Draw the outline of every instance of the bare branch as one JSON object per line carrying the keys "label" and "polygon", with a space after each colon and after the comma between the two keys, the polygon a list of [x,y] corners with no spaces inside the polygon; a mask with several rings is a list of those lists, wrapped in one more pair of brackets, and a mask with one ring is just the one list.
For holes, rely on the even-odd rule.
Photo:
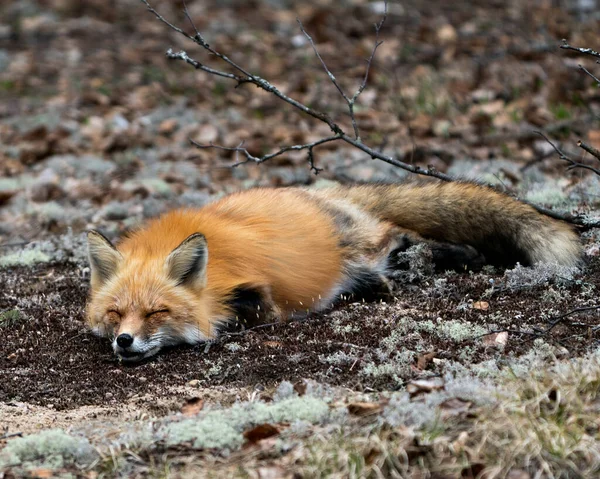
{"label": "bare branch", "polygon": [[319,53],[313,40],[309,33],[305,30],[303,25],[299,18],[296,18],[302,32],[310,43],[313,49],[315,54],[320,61],[327,74],[329,78],[335,86],[343,98],[348,102],[350,102],[350,98],[346,94],[338,83],[335,76],[331,72],[327,66],[323,59]]}
{"label": "bare branch", "polygon": [[[530,340],[534,340],[542,337],[548,334],[558,325],[564,322],[571,316],[578,313],[597,310],[600,310],[600,305],[593,305],[595,306],[580,307],[569,311],[563,314],[550,319],[548,322],[548,326],[544,329],[536,328],[532,328],[533,331],[518,330],[510,329],[502,329],[490,331],[482,334],[465,339],[463,343],[468,342],[472,342],[483,337],[504,332],[521,335],[529,336]],[[575,323],[571,322],[569,325],[583,327],[592,326],[592,331],[595,332],[599,330],[600,326]]]}
{"label": "bare branch", "polygon": [[167,58],[172,59],[177,59],[182,60],[191,65],[195,68],[217,76],[219,76],[237,81],[239,84],[249,82],[250,80],[231,73],[224,72],[216,70],[206,66],[199,62],[189,57],[185,51],[181,51],[176,53],[170,48],[166,53]]}
{"label": "bare branch", "polygon": [[579,63],[579,68],[592,78],[600,87],[600,79],[598,79],[595,75],[588,71],[585,67],[580,64]]}
{"label": "bare branch", "polygon": [[597,149],[587,144],[580,140],[576,144],[585,151],[589,153],[597,159],[600,160],[600,150]]}
{"label": "bare branch", "polygon": [[379,23],[375,27],[376,37],[373,49],[367,63],[365,75],[361,84],[355,93],[352,98],[352,103],[354,103],[360,95],[365,88],[367,83],[371,66],[378,47],[384,42],[379,40],[380,31],[387,18],[388,8],[388,2],[389,1],[385,0],[384,9],[384,13],[382,18]]}
{"label": "bare branch", "polygon": [[311,36],[305,29],[300,19],[296,19],[302,32],[308,40],[312,47],[317,57],[321,63],[329,78],[337,89],[348,105],[349,113],[355,136],[358,141],[361,140],[357,123],[354,112],[354,104],[366,86],[371,66],[378,47],[383,43],[379,38],[380,31],[387,17],[388,7],[388,1],[385,0],[384,14],[380,22],[375,25],[376,37],[374,47],[368,60],[364,78],[362,82],[354,94],[351,98],[346,94],[338,82],[336,78],[329,69],[320,54]]}
{"label": "bare branch", "polygon": [[562,49],[572,50],[580,53],[592,56],[596,58],[600,58],[600,53],[597,52],[592,49],[588,48],[574,47],[568,44],[568,42],[564,38],[560,47]]}
{"label": "bare branch", "polygon": [[355,139],[345,134],[342,134],[341,139],[346,142],[368,154],[373,159],[378,159],[387,163],[403,169],[412,173],[418,174],[431,177],[434,177],[447,182],[455,181],[455,178],[440,172],[432,168],[423,168],[405,163],[390,156],[385,155],[381,152],[373,149],[366,145],[360,139]]}
{"label": "bare branch", "polygon": [[546,334],[555,328],[555,327],[566,319],[574,314],[587,311],[598,310],[600,309],[600,305],[594,305],[596,306],[583,307],[577,308],[570,311],[554,318],[549,322],[549,326],[541,333]]}
{"label": "bare branch", "polygon": [[184,13],[186,17],[190,23],[196,34],[196,36],[201,36],[200,32],[199,31],[195,25],[187,7],[187,4],[185,0],[183,0],[184,12]]}
{"label": "bare branch", "polygon": [[[289,151],[307,149],[308,153],[308,159],[312,170],[316,173],[320,170],[314,166],[313,148],[321,144],[337,140],[341,140],[368,154],[371,158],[380,160],[397,167],[416,174],[432,177],[445,181],[456,181],[457,179],[431,168],[423,168],[405,163],[374,149],[363,143],[359,135],[354,117],[353,104],[365,87],[368,76],[368,69],[363,81],[352,98],[348,98],[344,93],[343,97],[347,100],[354,128],[355,138],[348,136],[337,123],[332,120],[327,114],[313,109],[294,99],[284,94],[268,81],[247,71],[227,57],[209,46],[200,33],[196,31],[195,37],[191,36],[169,22],[150,6],[147,0],[140,0],[159,20],[175,31],[183,35],[238,71],[241,75],[214,70],[191,58],[185,52],[175,53],[170,50],[167,54],[169,58],[182,60],[196,68],[221,77],[228,78],[240,83],[251,83],[275,96],[305,113],[327,124],[335,135],[311,143],[284,147],[274,153],[260,157],[253,156],[242,146],[234,148],[222,147],[215,145],[202,145],[191,142],[199,148],[215,148],[242,153],[246,156],[246,160],[237,164],[250,162],[261,163]],[[558,219],[586,227],[600,226],[595,224],[587,224],[584,218],[567,214],[561,214],[524,201],[539,212]],[[367,65],[369,69],[377,48],[381,43],[378,36],[372,53]],[[387,1],[386,3],[386,14],[376,27],[377,36],[387,16]],[[583,164],[582,168],[599,171]],[[186,7],[186,15],[190,17]]]}
{"label": "bare branch", "polygon": [[548,139],[548,137],[541,132],[537,131],[536,133],[543,137],[553,148],[558,154],[560,159],[570,164],[567,168],[567,171],[578,168],[585,169],[592,171],[596,174],[600,176],[600,169],[595,168],[591,166],[574,160],[568,156],[553,143]]}
{"label": "bare branch", "polygon": [[247,159],[243,161],[237,161],[230,167],[235,167],[252,162],[259,164],[290,151],[308,150],[308,159],[311,170],[317,175],[323,169],[315,167],[314,160],[314,148],[325,143],[336,141],[342,139],[340,134],[321,139],[310,143],[287,146],[283,147],[275,152],[259,157],[252,155],[247,149],[243,147],[243,143],[236,147],[228,147],[212,144],[201,144],[190,139],[190,142],[199,149],[217,149],[225,151],[230,151],[243,154]]}

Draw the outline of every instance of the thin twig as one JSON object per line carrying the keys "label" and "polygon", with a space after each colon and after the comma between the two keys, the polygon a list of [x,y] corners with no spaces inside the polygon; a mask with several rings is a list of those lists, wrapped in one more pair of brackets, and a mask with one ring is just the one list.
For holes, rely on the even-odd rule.
{"label": "thin twig", "polygon": [[299,315],[290,317],[287,321],[281,320],[275,321],[275,322],[259,324],[240,331],[228,332],[227,331],[219,333],[219,336],[213,341],[210,343],[217,344],[229,338],[243,336],[249,333],[266,328],[280,326],[287,323],[303,323],[309,320],[314,321],[318,319],[317,315],[304,313]]}
{"label": "thin twig", "polygon": [[593,79],[595,80],[598,85],[600,85],[600,79],[598,79],[595,75],[588,71],[585,67],[580,64],[579,63],[578,67]]}
{"label": "thin twig", "polygon": [[14,433],[6,433],[2,435],[0,435],[0,440],[3,440],[14,437],[22,437],[24,433],[20,432],[16,432]]}
{"label": "thin twig", "polygon": [[577,313],[582,312],[594,310],[600,310],[600,305],[594,305],[596,306],[583,307],[577,308],[570,311],[554,318],[550,322],[549,326],[544,330],[543,329],[542,334],[546,334],[553,330],[556,326],[562,322],[567,318]]}
{"label": "thin twig", "polygon": [[[600,305],[596,305],[597,306],[582,307],[571,310],[563,314],[550,319],[548,327],[544,329],[532,328],[533,331],[518,330],[510,329],[504,329],[494,330],[465,339],[463,343],[477,340],[493,334],[504,333],[523,335],[531,337],[531,339],[537,339],[549,333],[558,325],[563,322],[567,318],[575,314],[582,312],[596,310],[600,310]],[[592,328],[592,332],[600,329],[600,325]]]}
{"label": "thin twig", "polygon": [[596,174],[600,176],[600,169],[595,168],[591,166],[574,160],[568,156],[553,143],[552,143],[544,133],[537,131],[536,133],[543,137],[552,147],[558,154],[560,159],[569,163],[569,166],[567,167],[567,171],[577,168],[586,169],[592,171]]}
{"label": "thin twig", "polygon": [[588,145],[582,141],[580,139],[577,143],[577,145],[585,151],[589,153],[597,159],[600,160],[600,150],[599,150],[592,146]]}
{"label": "thin twig", "polygon": [[177,59],[182,60],[191,65],[195,68],[217,76],[235,80],[240,84],[249,82],[251,80],[231,73],[219,71],[206,66],[203,64],[189,57],[185,51],[175,52],[171,49],[168,49],[166,53],[167,58],[172,59]]}
{"label": "thin twig", "polygon": [[321,56],[312,38],[309,33],[305,30],[301,20],[297,17],[297,22],[299,25],[302,32],[308,40],[311,45],[313,49],[315,54],[320,61],[328,76],[343,98],[349,103],[350,99],[345,93],[337,81],[336,77],[330,71],[325,62]]}
{"label": "thin twig", "polygon": [[373,149],[366,145],[359,139],[355,139],[345,134],[341,134],[341,139],[346,142],[368,154],[373,159],[378,159],[387,163],[403,169],[413,173],[425,176],[434,177],[447,182],[455,181],[455,178],[440,172],[431,167],[427,168],[423,168],[405,163],[390,156],[386,155],[379,151]]}
{"label": "thin twig", "polygon": [[[252,161],[260,163],[292,149],[309,149],[309,161],[313,160],[311,153],[313,148],[318,144],[339,139],[355,147],[368,154],[371,158],[380,160],[397,167],[416,174],[432,177],[448,182],[458,180],[453,177],[439,172],[432,168],[423,168],[405,163],[395,158],[385,155],[380,151],[375,150],[362,142],[355,128],[355,138],[348,136],[337,123],[332,120],[327,114],[313,109],[286,95],[265,79],[250,73],[227,57],[209,46],[209,45],[198,31],[193,37],[169,22],[163,17],[145,0],[140,0],[160,21],[175,31],[183,35],[232,67],[242,75],[215,71],[192,59],[183,51],[176,54],[169,50],[168,54],[169,58],[182,60],[191,65],[206,72],[234,80],[239,83],[251,83],[275,96],[314,118],[327,124],[335,135],[313,144],[299,145],[283,148],[274,154],[269,155],[264,159],[258,158],[251,155],[241,147],[228,149],[232,151],[237,151],[245,154],[248,161]],[[542,214],[588,228],[600,225],[587,223],[585,218],[568,214],[561,214],[530,203],[525,202]],[[379,42],[378,39],[367,66],[369,67]],[[376,34],[381,27],[385,16],[376,27]],[[357,98],[366,83],[363,79],[363,83],[359,88]],[[215,145],[199,145],[195,146],[219,148]],[[591,166],[587,169],[595,170]]]}
{"label": "thin twig", "polygon": [[387,18],[388,8],[388,2],[389,1],[385,0],[384,7],[384,13],[382,18],[379,23],[375,24],[375,30],[376,36],[374,46],[366,65],[365,75],[361,84],[353,96],[351,101],[352,105],[364,90],[366,86],[368,79],[371,66],[378,47],[384,42],[379,40],[380,31],[384,24]]}
{"label": "thin twig", "polygon": [[592,56],[596,58],[600,58],[600,53],[595,51],[592,49],[588,48],[574,47],[568,44],[568,42],[564,38],[560,47],[562,49],[572,50],[580,53]]}
{"label": "thin twig", "polygon": [[383,43],[379,38],[380,31],[387,17],[388,7],[388,2],[385,0],[384,13],[382,19],[375,26],[376,37],[373,49],[368,59],[364,78],[354,94],[351,98],[346,94],[329,68],[321,56],[310,34],[305,29],[299,18],[297,21],[301,30],[311,45],[315,54],[321,63],[329,78],[348,105],[349,113],[356,140],[361,141],[357,122],[354,111],[354,106],[356,101],[365,88],[368,80],[370,69],[378,47]]}
{"label": "thin twig", "polygon": [[202,144],[190,139],[190,142],[199,149],[217,149],[227,151],[231,151],[244,154],[247,160],[241,161],[237,161],[230,167],[236,167],[251,162],[259,164],[290,151],[298,151],[308,149],[308,160],[311,168],[316,174],[323,170],[314,166],[314,156],[313,149],[322,144],[339,140],[343,137],[340,134],[324,138],[310,143],[287,146],[283,147],[275,152],[259,157],[252,155],[247,149],[243,147],[243,143],[236,147],[228,147],[212,144]]}

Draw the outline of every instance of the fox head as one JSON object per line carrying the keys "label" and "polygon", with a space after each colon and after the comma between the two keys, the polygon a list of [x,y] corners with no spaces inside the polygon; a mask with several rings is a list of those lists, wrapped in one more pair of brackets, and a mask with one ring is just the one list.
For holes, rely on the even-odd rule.
{"label": "fox head", "polygon": [[214,333],[209,322],[209,302],[205,296],[208,250],[205,237],[199,233],[192,234],[166,256],[140,249],[120,251],[110,241],[97,231],[89,231],[88,236],[88,252],[91,271],[91,293],[88,305],[88,324],[97,335],[110,338],[115,354],[124,361],[137,361],[156,354],[162,347],[185,343],[194,344],[213,337]]}

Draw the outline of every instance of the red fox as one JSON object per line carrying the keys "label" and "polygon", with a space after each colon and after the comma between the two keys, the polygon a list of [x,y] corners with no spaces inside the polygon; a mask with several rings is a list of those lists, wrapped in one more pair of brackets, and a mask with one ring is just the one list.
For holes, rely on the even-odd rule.
{"label": "red fox", "polygon": [[426,183],[410,185],[357,185],[315,189],[295,187],[254,189],[232,194],[198,209],[175,210],[160,216],[126,237],[116,247],[96,230],[88,232],[88,245],[91,270],[91,293],[88,305],[88,323],[97,334],[111,338],[114,351],[123,360],[136,361],[153,355],[166,346],[187,343],[193,344],[215,338],[219,330],[241,320],[270,317],[285,318],[297,311],[317,311],[328,307],[342,294],[358,294],[373,287],[386,284],[399,252],[419,243],[430,244],[433,260],[444,268],[478,268],[484,263],[502,266],[548,262],[574,267],[581,262],[582,249],[578,235],[566,224],[539,214],[532,207],[486,187],[468,183]]}

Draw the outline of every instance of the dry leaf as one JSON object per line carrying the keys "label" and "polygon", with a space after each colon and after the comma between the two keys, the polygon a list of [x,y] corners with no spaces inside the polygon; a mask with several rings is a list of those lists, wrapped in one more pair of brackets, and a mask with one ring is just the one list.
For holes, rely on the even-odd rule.
{"label": "dry leaf", "polygon": [[196,397],[192,397],[194,398],[187,399],[185,403],[181,408],[182,413],[187,416],[192,416],[197,414],[203,409],[204,403],[203,399]]}
{"label": "dry leaf", "polygon": [[473,309],[476,309],[485,311],[489,309],[489,303],[485,301],[478,301],[473,303]]}
{"label": "dry leaf", "polygon": [[297,382],[296,382],[293,387],[294,391],[300,396],[302,396],[306,393],[307,387],[307,385],[305,381],[301,380]]}
{"label": "dry leaf", "polygon": [[483,341],[484,345],[489,347],[489,346],[493,347],[502,348],[506,346],[509,335],[505,330],[504,332],[495,333],[484,336]]}
{"label": "dry leaf", "polygon": [[530,479],[531,477],[529,473],[523,470],[519,469],[515,469],[508,472],[506,476],[507,479]]}
{"label": "dry leaf", "polygon": [[447,417],[457,416],[466,412],[471,408],[472,402],[468,401],[458,398],[452,398],[445,401],[439,405],[441,412],[441,417],[444,419],[449,418]]}
{"label": "dry leaf", "polygon": [[435,351],[433,351],[419,356],[418,355],[416,368],[420,370],[425,370],[433,361],[437,354]]}
{"label": "dry leaf", "polygon": [[30,477],[42,479],[54,477],[53,471],[49,469],[41,468],[37,469],[34,469],[30,471],[29,472]]}
{"label": "dry leaf", "polygon": [[411,398],[420,394],[425,394],[436,390],[440,390],[444,389],[444,383],[443,379],[439,378],[430,378],[432,379],[420,380],[416,380],[412,381],[407,385],[406,390],[410,394]]}
{"label": "dry leaf", "polygon": [[258,477],[261,479],[279,479],[284,478],[291,477],[291,472],[287,471],[282,467],[278,466],[273,466],[269,467],[261,467],[257,469]]}
{"label": "dry leaf", "polygon": [[257,426],[251,429],[244,432],[243,435],[246,440],[252,443],[256,443],[264,439],[272,437],[278,435],[280,431],[279,428],[271,424],[266,423]]}
{"label": "dry leaf", "polygon": [[353,403],[349,403],[347,407],[350,414],[358,416],[365,416],[374,414],[378,413],[382,410],[382,406],[380,403],[360,402]]}
{"label": "dry leaf", "polygon": [[170,119],[166,119],[161,122],[158,128],[158,132],[161,134],[168,135],[172,134],[177,128],[178,126],[178,120],[174,118],[168,118]]}

